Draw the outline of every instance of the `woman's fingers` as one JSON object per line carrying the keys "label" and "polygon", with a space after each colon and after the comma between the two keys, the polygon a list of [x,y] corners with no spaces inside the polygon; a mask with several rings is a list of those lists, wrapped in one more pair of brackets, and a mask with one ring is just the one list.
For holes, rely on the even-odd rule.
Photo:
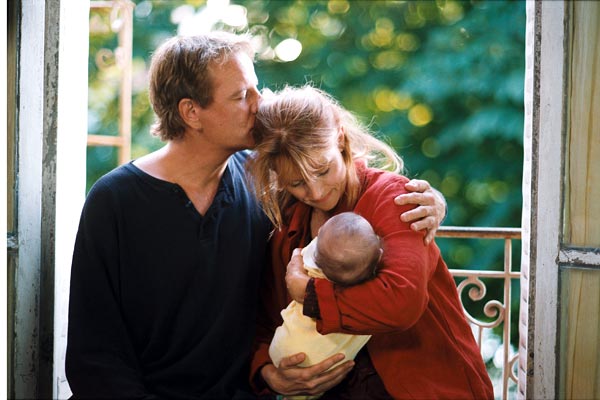
{"label": "woman's fingers", "polygon": [[303,260],[301,256],[300,249],[295,249],[289,263],[288,262],[285,278],[287,289],[289,294],[292,299],[300,303],[303,303],[307,285],[310,278],[304,268]]}
{"label": "woman's fingers", "polygon": [[287,368],[294,367],[303,362],[306,356],[305,353],[298,353],[291,356],[282,358],[279,364],[279,368],[285,369]]}
{"label": "woman's fingers", "polygon": [[279,392],[284,395],[294,395],[305,394],[316,395],[324,392],[339,384],[354,366],[354,361],[349,360],[333,368],[330,368],[344,359],[344,354],[336,354],[319,363],[309,367],[298,367],[297,365],[305,359],[305,353],[300,353],[281,359],[278,370]]}
{"label": "woman's fingers", "polygon": [[354,366],[354,361],[349,360],[330,370],[316,376],[310,380],[308,386],[310,387],[308,393],[312,395],[322,393],[332,388],[341,382],[352,369]]}

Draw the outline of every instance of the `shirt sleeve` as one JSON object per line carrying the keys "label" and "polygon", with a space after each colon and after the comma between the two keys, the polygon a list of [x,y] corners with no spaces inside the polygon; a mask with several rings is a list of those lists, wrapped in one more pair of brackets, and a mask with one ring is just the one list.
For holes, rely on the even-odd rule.
{"label": "shirt sleeve", "polygon": [[249,381],[253,391],[257,394],[266,395],[272,392],[262,377],[261,370],[266,364],[272,364],[272,361],[269,355],[269,346],[274,333],[274,323],[271,322],[268,317],[263,314],[264,310],[259,307],[259,313],[257,317],[257,324],[255,340],[254,339],[252,354],[250,364],[250,374]]}
{"label": "shirt sleeve", "polygon": [[406,192],[404,188],[405,179],[396,178],[374,185],[365,192],[357,204],[354,211],[366,218],[373,226],[377,234],[384,240],[384,251],[382,266],[374,279],[353,287],[339,287],[326,280],[316,278],[315,285],[321,317],[317,321],[317,329],[323,334],[338,332],[357,334],[375,334],[406,330],[415,324],[423,314],[429,301],[428,284],[433,275],[439,255],[439,251],[434,243],[426,247],[423,242],[424,232],[413,232],[407,223],[400,221],[400,214],[415,206],[396,206],[393,201],[394,196]]}
{"label": "shirt sleeve", "polygon": [[259,304],[256,327],[256,333],[253,345],[253,350],[250,365],[250,383],[255,393],[262,395],[273,393],[261,376],[261,370],[265,365],[273,363],[269,355],[269,347],[276,329],[283,321],[280,313],[287,305],[288,301],[284,278],[285,270],[282,266],[284,261],[289,255],[285,252],[279,235],[274,235],[269,245],[270,260],[265,269],[262,278],[259,293]]}
{"label": "shirt sleeve", "polygon": [[319,308],[318,299],[315,287],[315,278],[310,278],[306,288],[304,301],[303,306],[303,314],[308,317],[317,319],[320,318],[320,312]]}
{"label": "shirt sleeve", "polygon": [[144,386],[141,370],[123,318],[120,309],[120,290],[118,277],[119,261],[119,246],[115,203],[112,199],[109,188],[99,182],[89,193],[81,217],[72,260],[67,351],[66,356],[66,374],[74,398],[112,398],[157,399]]}

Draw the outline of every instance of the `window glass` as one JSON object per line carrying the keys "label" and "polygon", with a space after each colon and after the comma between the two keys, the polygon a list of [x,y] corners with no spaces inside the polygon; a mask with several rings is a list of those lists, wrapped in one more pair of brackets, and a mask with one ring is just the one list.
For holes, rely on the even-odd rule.
{"label": "window glass", "polygon": [[567,190],[565,224],[565,244],[584,247],[600,247],[600,200],[600,127],[600,39],[600,2],[570,2],[570,35],[567,88],[567,137],[568,143],[566,185]]}
{"label": "window glass", "polygon": [[600,269],[580,268],[575,265],[564,266],[561,272],[561,300],[560,328],[561,332],[560,389],[560,398],[581,399],[600,399],[600,289]]}

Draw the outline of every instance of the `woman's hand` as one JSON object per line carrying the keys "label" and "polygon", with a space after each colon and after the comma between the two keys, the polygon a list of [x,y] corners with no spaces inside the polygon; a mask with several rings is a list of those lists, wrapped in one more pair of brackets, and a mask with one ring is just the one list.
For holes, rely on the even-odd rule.
{"label": "woman's hand", "polygon": [[285,279],[288,292],[291,298],[299,303],[303,304],[307,285],[310,279],[304,268],[303,261],[301,254],[301,249],[298,248],[293,251],[291,259],[287,266]]}
{"label": "woman's hand", "polygon": [[434,238],[436,232],[446,215],[447,207],[445,199],[441,193],[431,187],[427,181],[413,179],[406,184],[405,188],[413,193],[402,194],[395,198],[396,205],[415,204],[419,206],[402,214],[401,219],[405,222],[412,222],[410,228],[416,231],[426,229],[427,233],[424,239],[425,244],[429,244]]}
{"label": "woman's hand", "polygon": [[337,354],[328,358],[317,364],[307,367],[300,367],[297,365],[305,360],[305,353],[299,353],[289,357],[283,358],[280,363],[278,368],[271,364],[265,365],[261,370],[261,375],[270,388],[277,393],[284,395],[298,395],[302,394],[315,395],[325,392],[340,383],[348,373],[354,367],[354,361],[349,360],[328,371],[332,366],[344,359],[344,354]]}

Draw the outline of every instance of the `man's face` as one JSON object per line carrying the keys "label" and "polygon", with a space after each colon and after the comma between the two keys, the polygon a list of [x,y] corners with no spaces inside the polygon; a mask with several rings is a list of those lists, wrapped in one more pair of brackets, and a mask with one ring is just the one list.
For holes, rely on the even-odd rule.
{"label": "man's face", "polygon": [[254,147],[254,141],[251,134],[254,124],[260,98],[260,94],[257,88],[258,81],[251,58],[242,52],[230,57],[227,62],[220,64],[214,63],[208,67],[213,83],[213,102],[201,111],[202,135],[206,140],[224,150],[233,152]]}

